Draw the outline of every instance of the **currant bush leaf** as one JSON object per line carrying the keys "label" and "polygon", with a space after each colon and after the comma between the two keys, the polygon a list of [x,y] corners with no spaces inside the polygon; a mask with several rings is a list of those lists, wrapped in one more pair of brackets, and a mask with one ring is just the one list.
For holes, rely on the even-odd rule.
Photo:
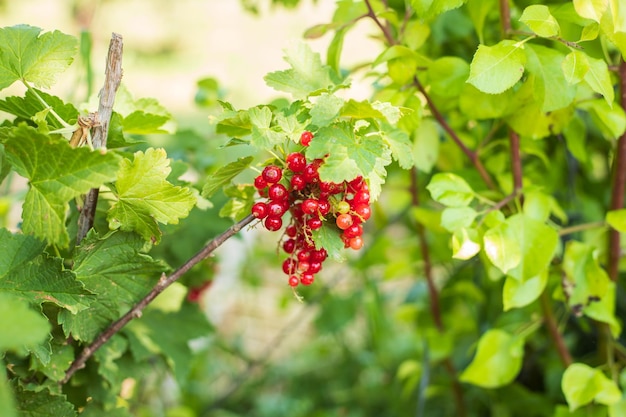
{"label": "currant bush leaf", "polygon": [[550,12],[549,8],[544,5],[532,5],[525,8],[519,20],[525,24],[536,34],[541,37],[551,37],[558,36],[560,32],[560,28],[558,22]]}
{"label": "currant bush leaf", "polygon": [[341,239],[340,234],[336,227],[329,225],[328,226],[324,226],[319,229],[312,231],[312,235],[317,249],[325,248],[331,258],[339,262],[343,262],[346,259],[344,254],[345,250],[343,241]]}
{"label": "currant bush leaf", "polygon": [[328,66],[322,65],[321,59],[319,54],[312,51],[308,45],[302,42],[298,42],[290,48],[285,50],[285,55],[284,59],[290,64],[291,69],[269,73],[264,78],[268,86],[280,91],[291,93],[296,99],[305,98],[312,93],[323,91],[333,88],[336,84],[333,78],[333,70]]}
{"label": "currant bush leaf", "polygon": [[119,158],[116,154],[91,151],[85,147],[73,148],[66,141],[41,134],[31,127],[20,126],[5,133],[4,143],[7,159],[18,173],[29,180],[29,188],[23,207],[22,220],[22,228],[25,233],[31,233],[39,238],[62,247],[68,247],[69,238],[65,225],[65,217],[69,201],[88,191],[114,179],[119,165]]}
{"label": "currant bush leaf", "polygon": [[602,95],[605,99],[608,105],[612,108],[614,99],[614,90],[607,64],[604,60],[593,58],[587,55],[587,59],[589,63],[589,70],[585,73],[584,78],[585,82],[596,92]]}
{"label": "currant bush leaf", "polygon": [[399,129],[395,129],[385,132],[384,136],[383,136],[391,151],[393,159],[397,161],[400,167],[404,169],[411,169],[415,164],[412,151],[413,145],[410,140],[409,135]]}
{"label": "currant bush leaf", "polygon": [[17,409],[20,413],[20,416],[35,417],[74,417],[77,415],[72,404],[68,401],[64,395],[54,395],[47,389],[36,392],[23,390],[19,387],[16,391]]}
{"label": "currant bush leaf", "polygon": [[574,50],[569,53],[564,59],[562,63],[562,67],[563,73],[567,81],[571,84],[576,84],[582,81],[590,66],[586,54],[580,51]]}
{"label": "currant bush leaf", "polygon": [[[40,100],[35,95],[36,92],[62,119],[69,123],[74,122],[78,116],[78,111],[72,104],[63,102],[60,98],[46,93],[42,91],[28,89],[23,97],[15,96],[8,97],[0,101],[0,110],[7,112],[16,116],[20,119],[29,120],[35,114],[45,109]],[[51,129],[60,129],[64,127],[57,119],[48,113],[46,117],[46,122]]]}
{"label": "currant bush leaf", "polygon": [[0,28],[0,89],[4,89],[19,80],[33,84],[37,87],[49,88],[55,83],[57,75],[66,70],[72,62],[77,50],[78,43],[76,38],[57,31],[41,34],[41,28],[25,25],[18,25],[10,27]]}
{"label": "currant bush leaf", "polygon": [[434,200],[444,205],[451,207],[464,207],[469,205],[474,198],[474,192],[467,182],[462,178],[457,175],[450,173],[439,173],[434,175],[426,188],[427,188]]}
{"label": "currant bush leaf", "polygon": [[509,89],[522,78],[524,70],[525,56],[519,44],[510,40],[504,40],[493,46],[479,45],[479,46],[470,65],[470,74],[467,81],[481,91],[490,94],[499,94]]}
{"label": "currant bush leaf", "polygon": [[344,100],[332,94],[323,93],[317,98],[310,111],[310,115],[312,116],[311,123],[319,127],[323,127],[329,125],[339,114],[344,104]]}
{"label": "currant bush leaf", "polygon": [[158,223],[167,224],[177,224],[180,219],[186,217],[194,206],[197,200],[193,192],[187,187],[175,186],[166,180],[171,171],[170,163],[164,150],[160,149],[149,148],[145,153],[140,151],[135,153],[133,160],[124,159],[115,184],[116,201],[108,211],[107,218],[111,230],[135,231],[149,241],[156,243],[160,241],[161,233],[158,227]]}
{"label": "currant bush leaf", "polygon": [[576,92],[575,87],[567,81],[562,70],[562,64],[564,60],[564,56],[556,50],[538,45],[528,45],[525,49],[527,59],[527,63],[526,67],[531,74],[535,75],[535,97],[540,100],[542,112],[549,112],[566,107],[573,102]]}
{"label": "currant bush leaf", "polygon": [[0,322],[0,352],[11,350],[18,353],[23,353],[31,347],[42,343],[48,338],[51,328],[50,324],[42,314],[37,312],[31,308],[27,302],[0,290],[0,313],[5,317],[11,317]]}
{"label": "currant bush leaf", "polygon": [[167,266],[141,252],[146,242],[138,235],[133,233],[113,232],[101,238],[95,232],[90,232],[78,248],[74,266],[74,271],[78,280],[91,292],[96,295],[96,301],[87,309],[76,314],[62,312],[58,318],[66,334],[83,341],[89,342],[112,321],[118,319],[121,312],[127,309],[149,292],[159,278],[160,274],[166,270]]}
{"label": "currant bush leaf", "polygon": [[272,126],[273,115],[271,110],[267,106],[251,108],[248,112],[251,125],[252,123],[251,138],[250,143],[260,149],[270,149],[275,145],[281,144],[285,139],[285,134],[274,129]]}
{"label": "currant bush leaf", "polygon": [[614,381],[604,375],[600,370],[592,368],[585,364],[579,363],[573,363],[564,372],[561,382],[561,386],[570,410],[573,411],[595,400],[596,402],[607,405],[615,404],[621,400],[621,393]]}
{"label": "currant bush leaf", "polygon": [[248,156],[249,157],[240,158],[236,161],[232,162],[220,169],[208,178],[207,183],[203,186],[202,196],[208,198],[215,194],[221,187],[230,183],[230,181],[243,171],[248,168],[254,157]]}

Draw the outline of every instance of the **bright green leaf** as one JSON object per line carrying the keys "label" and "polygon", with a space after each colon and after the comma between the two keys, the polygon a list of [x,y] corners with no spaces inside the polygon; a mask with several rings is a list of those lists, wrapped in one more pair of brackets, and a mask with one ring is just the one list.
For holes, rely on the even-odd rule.
{"label": "bright green leaf", "polygon": [[344,104],[344,100],[332,94],[322,93],[314,103],[310,111],[311,118],[311,123],[319,127],[323,127],[328,125],[336,119],[340,112]]}
{"label": "bright green leaf", "polygon": [[603,374],[600,370],[592,368],[585,364],[579,363],[572,363],[565,371],[562,378],[561,386],[570,410],[573,411],[595,400],[600,403],[607,405],[615,404],[621,400],[621,392],[615,383]]}
{"label": "bright green leaf", "polygon": [[251,209],[254,201],[254,196],[257,190],[253,185],[238,184],[236,185],[232,185],[224,188],[224,193],[231,199],[220,209],[219,216],[222,217],[229,217],[237,221],[242,219],[251,213]]}
{"label": "bright green leaf", "polygon": [[566,81],[571,84],[577,84],[583,80],[590,67],[586,54],[577,50],[573,50],[563,60],[561,65]]}
{"label": "bright green leaf", "polygon": [[626,209],[620,209],[616,210],[608,211],[606,215],[606,222],[612,227],[616,230],[622,233],[626,233]]}
{"label": "bright green leaf", "polygon": [[430,19],[447,11],[455,9],[462,6],[467,1],[465,0],[411,0],[411,5],[420,18],[425,19]]}
{"label": "bright green leaf", "polygon": [[168,224],[177,224],[179,219],[187,216],[196,203],[196,198],[194,194],[189,188],[171,185],[166,179],[171,171],[165,150],[149,148],[145,153],[140,151],[135,153],[133,161],[124,158],[115,187],[117,200],[109,210],[106,217],[112,230],[120,229],[124,231],[135,231],[148,240],[156,243],[160,242],[160,233],[157,223]]}
{"label": "bright green leaf", "polygon": [[592,88],[592,90],[602,95],[610,107],[613,107],[614,95],[614,90],[607,64],[604,60],[593,58],[587,55],[587,59],[589,63],[589,70],[585,73],[584,78],[585,82]]}
{"label": "bright green leaf", "polygon": [[[10,388],[5,375],[1,375],[0,378],[0,409],[3,410],[3,417],[18,417],[16,409],[12,391]],[[4,368],[5,366],[4,362],[0,360],[0,367]]]}
{"label": "bright green leaf", "polygon": [[446,206],[453,207],[464,207],[469,205],[474,198],[474,192],[467,182],[463,178],[451,173],[439,173],[434,175],[426,188],[427,188],[434,200]]}
{"label": "bright green leaf", "polygon": [[479,45],[479,46],[470,65],[470,74],[467,82],[473,85],[481,91],[490,94],[499,94],[509,89],[521,79],[524,71],[525,55],[521,49],[521,45],[511,40],[504,40],[493,46]]}
{"label": "bright green leaf", "polygon": [[461,228],[466,228],[472,225],[478,213],[471,207],[448,207],[442,211],[441,224],[443,227],[451,232]]}
{"label": "bright green leaf", "polygon": [[616,286],[614,282],[608,282],[606,291],[602,297],[599,300],[592,297],[588,305],[583,308],[583,311],[585,315],[597,321],[609,324],[608,325],[614,338],[618,338],[621,334],[622,327],[621,320],[616,315]]}
{"label": "bright green leaf", "polygon": [[243,171],[248,168],[254,157],[250,156],[246,157],[240,158],[238,160],[230,163],[208,177],[207,183],[203,186],[202,196],[208,198],[212,196],[222,187],[230,183],[230,181]]}
{"label": "bright green leaf", "polygon": [[575,96],[576,90],[574,86],[566,80],[562,67],[564,60],[564,56],[556,50],[538,45],[528,45],[525,49],[527,60],[527,71],[535,75],[534,94],[541,104],[541,110],[546,113],[569,106],[573,101]]}
{"label": "bright green leaf", "polygon": [[48,338],[51,327],[46,318],[42,314],[32,310],[27,302],[0,290],[0,314],[8,319],[0,321],[0,352],[4,352],[10,350],[21,353],[26,349],[43,342]]}
{"label": "bright green leaf", "polygon": [[461,374],[459,378],[462,382],[470,383],[485,388],[497,388],[511,383],[520,371],[522,367],[524,339],[512,335],[502,330],[494,329],[488,331],[482,335],[478,343],[476,355],[470,364]]}
{"label": "bright green leaf", "polygon": [[550,12],[549,8],[544,5],[532,5],[525,8],[519,20],[525,24],[536,34],[541,37],[554,37],[559,35],[560,29],[558,22]]}
{"label": "bright green leaf", "polygon": [[[35,94],[39,95],[57,114],[61,118],[68,123],[76,120],[78,116],[78,111],[72,104],[63,102],[60,98],[35,89],[28,89],[23,97],[19,96],[12,96],[0,101],[0,110],[4,111],[24,119],[30,119],[35,114],[44,110],[44,106]],[[47,111],[45,120],[51,130],[65,128],[60,122]]]}
{"label": "bright green leaf", "polygon": [[[125,133],[142,135],[151,134],[174,133],[175,127],[174,128],[171,114],[155,98],[142,98],[135,100],[123,83],[117,91],[115,101],[114,110],[118,113],[123,116],[121,123]],[[97,107],[97,104],[93,103],[93,108]],[[94,96],[92,100],[97,99]]]}
{"label": "bright green leaf", "polygon": [[586,18],[591,19],[599,23],[603,15],[607,9],[608,3],[606,0],[573,0],[573,4],[576,11],[580,16]]}
{"label": "bright green leaf", "polygon": [[599,99],[594,100],[589,100],[581,104],[579,108],[588,111],[594,123],[608,139],[616,139],[622,135],[626,130],[626,114],[620,106],[610,106],[606,101]]}
{"label": "bright green leaf", "polygon": [[398,129],[394,129],[385,133],[383,137],[385,139],[391,150],[393,159],[397,161],[400,167],[404,169],[409,169],[413,167],[415,163],[413,157],[412,149],[413,147],[408,135],[404,132]]}
{"label": "bright green leaf", "polygon": [[452,249],[453,253],[452,258],[457,259],[466,260],[471,258],[479,252],[481,248],[479,236],[476,230],[472,229],[460,228],[462,229],[455,230],[452,237]]}
{"label": "bright green leaf", "polygon": [[290,65],[292,69],[281,71],[271,72],[264,77],[267,84],[274,89],[290,93],[296,98],[304,98],[314,92],[326,90],[335,86],[332,76],[332,67],[322,65],[320,57],[318,53],[314,53],[307,44],[300,42],[285,51],[285,59]]}
{"label": "bright green leaf", "polygon": [[461,112],[469,118],[481,120],[486,119],[499,118],[512,112],[515,108],[515,103],[513,100],[515,95],[512,89],[507,90],[499,94],[488,94],[481,91],[470,84],[466,84],[463,89],[459,98],[459,104]]}
{"label": "bright green leaf", "polygon": [[345,251],[344,244],[340,236],[339,230],[331,225],[320,227],[322,228],[312,231],[313,240],[315,243],[317,249],[324,248],[326,249],[330,257],[339,262],[345,261]]}
{"label": "bright green leaf", "polygon": [[33,84],[38,87],[49,88],[55,83],[57,75],[66,70],[72,62],[77,50],[78,43],[76,38],[57,31],[40,34],[42,29],[26,25],[18,25],[10,27],[0,28],[0,89],[4,89],[19,80]]}
{"label": "bright green leaf", "polygon": [[72,148],[67,141],[40,134],[31,127],[22,126],[9,130],[4,146],[8,160],[19,174],[28,179],[30,188],[24,203],[22,216],[23,220],[22,228],[25,233],[29,233],[65,248],[69,243],[69,237],[65,227],[65,217],[69,201],[78,196],[115,178],[119,160],[116,154],[91,151],[85,147]]}
{"label": "bright green leaf", "polygon": [[459,96],[469,75],[470,68],[466,61],[457,57],[442,57],[432,62],[428,69],[428,75],[429,83],[433,92],[439,96],[444,97],[455,97]]}
{"label": "bright green leaf", "polygon": [[548,274],[547,270],[538,275],[522,281],[516,279],[510,276],[506,278],[503,288],[503,310],[507,311],[513,308],[519,308],[530,304],[540,297],[544,290],[548,280]]}
{"label": "bright green leaf", "polygon": [[550,215],[552,206],[551,197],[548,195],[539,191],[530,191],[524,194],[524,202],[523,211],[525,215],[536,220],[543,222],[547,221]]}

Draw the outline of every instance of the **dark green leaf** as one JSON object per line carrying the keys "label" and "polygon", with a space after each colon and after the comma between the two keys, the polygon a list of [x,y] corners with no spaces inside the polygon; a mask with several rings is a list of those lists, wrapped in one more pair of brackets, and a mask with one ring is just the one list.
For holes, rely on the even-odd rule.
{"label": "dark green leaf", "polygon": [[74,417],[77,415],[72,404],[67,401],[65,396],[53,395],[47,389],[37,392],[18,389],[16,393],[17,407],[21,417]]}

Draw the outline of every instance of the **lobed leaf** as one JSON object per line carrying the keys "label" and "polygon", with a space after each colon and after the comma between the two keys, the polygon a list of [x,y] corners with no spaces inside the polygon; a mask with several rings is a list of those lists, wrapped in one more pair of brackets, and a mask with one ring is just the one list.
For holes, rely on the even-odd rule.
{"label": "lobed leaf", "polygon": [[57,31],[41,34],[41,28],[25,25],[16,25],[16,26],[0,28],[0,90],[8,87],[16,81],[32,83],[37,87],[49,88],[55,83],[57,75],[66,70],[72,62],[77,50],[78,43],[76,38]]}

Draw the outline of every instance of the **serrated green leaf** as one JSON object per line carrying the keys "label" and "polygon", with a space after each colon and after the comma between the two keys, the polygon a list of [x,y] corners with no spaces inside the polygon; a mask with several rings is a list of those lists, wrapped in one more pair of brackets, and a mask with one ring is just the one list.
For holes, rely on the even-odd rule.
{"label": "serrated green leaf", "polygon": [[535,75],[535,96],[541,104],[541,110],[546,113],[569,106],[573,101],[576,93],[575,87],[567,81],[562,70],[562,64],[564,61],[564,56],[556,50],[538,45],[528,45],[525,49],[527,60],[527,69],[530,73]]}
{"label": "serrated green leaf", "polygon": [[341,262],[345,261],[345,250],[344,243],[341,239],[340,232],[337,228],[330,225],[325,225],[319,229],[312,231],[313,240],[315,243],[317,249],[324,248],[327,250],[329,256],[336,261]]}
{"label": "serrated green leaf", "polygon": [[239,184],[224,188],[224,193],[231,199],[220,209],[219,216],[222,217],[229,217],[237,221],[242,219],[251,213],[251,209],[254,202],[254,196],[256,192],[256,188],[251,185]]}
{"label": "serrated green leaf", "polygon": [[544,5],[532,5],[525,8],[519,20],[530,28],[532,32],[541,37],[551,37],[558,36],[560,32],[560,28],[558,22],[550,12],[549,8]]}
{"label": "serrated green leaf", "polygon": [[520,44],[510,40],[504,40],[493,46],[479,45],[479,46],[470,65],[470,74],[467,82],[473,85],[481,91],[490,94],[499,94],[509,89],[521,79],[524,71],[525,57]]}
{"label": "serrated green leaf", "polygon": [[48,338],[51,327],[47,319],[40,313],[33,311],[27,302],[0,290],[0,314],[8,319],[0,321],[0,352],[6,352],[8,349],[18,353],[23,353],[30,348],[45,341]]}
{"label": "serrated green leaf", "polygon": [[497,388],[511,383],[517,375],[521,369],[522,365],[524,350],[524,339],[520,337],[512,335],[500,329],[487,330],[489,331],[482,335],[478,343],[476,355],[467,368],[463,371],[459,377],[460,381],[471,383],[478,386],[486,388]]}
{"label": "serrated green leaf", "polygon": [[69,238],[65,225],[65,217],[69,201],[78,196],[115,178],[120,157],[112,153],[103,153],[96,151],[91,151],[85,147],[73,148],[65,140],[52,138],[42,134],[30,127],[20,126],[8,131],[4,145],[8,160],[18,173],[29,180],[29,190],[24,201],[22,217],[23,221],[22,228],[25,233],[31,234],[61,247],[68,247]]}
{"label": "serrated green leaf", "polygon": [[219,116],[214,118],[213,120],[216,124],[216,133],[223,134],[238,138],[241,138],[250,134],[252,127],[249,117],[248,111],[243,110],[235,111],[229,103],[221,102],[220,103],[225,111]]}
{"label": "serrated green leaf", "polygon": [[77,415],[72,404],[66,400],[66,396],[52,395],[47,388],[39,392],[30,391],[26,391],[18,388],[16,392],[17,408],[21,417],[74,417]]}
{"label": "serrated green leaf", "polygon": [[457,57],[442,57],[432,62],[428,69],[428,80],[433,92],[439,96],[444,97],[458,97],[463,89],[465,83],[468,78],[470,69],[469,64],[462,59]]}
{"label": "serrated green leaf", "polygon": [[592,88],[592,90],[602,95],[605,99],[609,107],[613,107],[614,95],[614,91],[607,64],[604,60],[593,58],[587,55],[587,59],[589,63],[589,68],[584,77],[585,82]]}
{"label": "serrated green leaf", "polygon": [[33,84],[38,87],[50,88],[55,82],[57,75],[66,70],[72,62],[77,50],[78,43],[76,38],[57,31],[40,34],[42,29],[26,25],[18,25],[10,27],[0,28],[0,89],[6,88],[18,80]]}
{"label": "serrated green leaf", "polygon": [[437,124],[434,120],[428,118],[426,119],[422,119],[414,134],[415,138],[414,145],[412,150],[413,158],[415,161],[415,165],[421,172],[430,173],[439,156],[440,142],[440,136]]}
{"label": "serrated green leaf", "polygon": [[[28,89],[23,97],[16,96],[12,96],[0,101],[0,110],[4,111],[26,120],[44,109],[43,105],[35,95],[36,92],[62,119],[69,123],[76,120],[78,116],[78,111],[72,104],[63,102],[60,98],[48,94],[42,91]],[[59,121],[48,112],[45,120],[51,129],[60,129],[65,127]]]}
{"label": "serrated green leaf", "polygon": [[378,110],[373,107],[371,102],[364,100],[359,102],[350,98],[345,104],[341,110],[340,116],[345,117],[350,117],[356,119],[366,119],[368,118],[381,119],[385,116]]}
{"label": "serrated green leaf", "polygon": [[240,158],[238,160],[230,163],[213,174],[209,176],[207,183],[203,186],[202,197],[209,198],[212,196],[222,187],[230,183],[230,181],[243,171],[248,168],[250,164],[255,158],[251,156]]}
{"label": "serrated green leaf", "polygon": [[[121,84],[116,94],[114,110],[122,116],[122,125],[125,133],[142,135],[151,134],[174,133],[174,128],[171,114],[155,98],[142,98],[135,100],[124,84]],[[94,101],[93,108],[98,107]],[[92,97],[91,100],[95,101],[97,97]]]}
{"label": "serrated green leaf", "polygon": [[584,405],[588,404],[594,401],[607,405],[615,404],[621,400],[621,393],[615,382],[604,375],[600,370],[592,368],[585,364],[579,363],[573,363],[564,372],[561,382],[561,387],[571,412]]}
{"label": "serrated green leaf", "polygon": [[290,64],[291,69],[282,71],[271,72],[264,77],[267,85],[277,90],[290,93],[296,98],[305,98],[312,93],[325,90],[332,88],[335,84],[332,78],[332,69],[328,66],[322,65],[320,55],[313,52],[307,44],[300,42],[285,51],[285,61]]}
{"label": "serrated green leaf", "polygon": [[561,65],[566,81],[571,84],[577,84],[583,80],[590,67],[586,54],[577,50],[573,50],[563,60]]}
{"label": "serrated green leaf", "polygon": [[335,120],[339,114],[344,104],[344,100],[343,99],[332,94],[322,93],[317,99],[312,106],[310,111],[311,119],[311,123],[319,127],[327,126]]}
{"label": "serrated green leaf", "polygon": [[469,205],[474,198],[474,192],[467,182],[462,178],[457,175],[450,173],[439,173],[434,175],[426,188],[427,188],[434,200],[446,206],[453,207],[464,207]]}
{"label": "serrated green leaf", "polygon": [[272,111],[266,106],[261,107],[256,107],[249,109],[249,119],[252,126],[250,143],[260,149],[269,149],[276,145],[281,144],[286,139],[284,133],[274,130],[271,126],[273,118]]}
{"label": "serrated green leaf", "polygon": [[398,129],[394,129],[385,133],[384,138],[388,144],[391,151],[393,159],[397,161],[400,167],[404,169],[411,169],[415,164],[412,149],[413,147],[408,134]]}
{"label": "serrated green leaf", "polygon": [[187,216],[196,203],[196,198],[193,192],[187,187],[175,186],[166,180],[171,171],[165,150],[150,148],[144,153],[140,151],[135,153],[132,161],[124,159],[115,184],[117,200],[109,210],[107,216],[110,228],[114,230],[135,231],[141,235],[147,240],[156,243],[160,241],[161,234],[156,223],[169,224],[177,224],[180,219]]}

